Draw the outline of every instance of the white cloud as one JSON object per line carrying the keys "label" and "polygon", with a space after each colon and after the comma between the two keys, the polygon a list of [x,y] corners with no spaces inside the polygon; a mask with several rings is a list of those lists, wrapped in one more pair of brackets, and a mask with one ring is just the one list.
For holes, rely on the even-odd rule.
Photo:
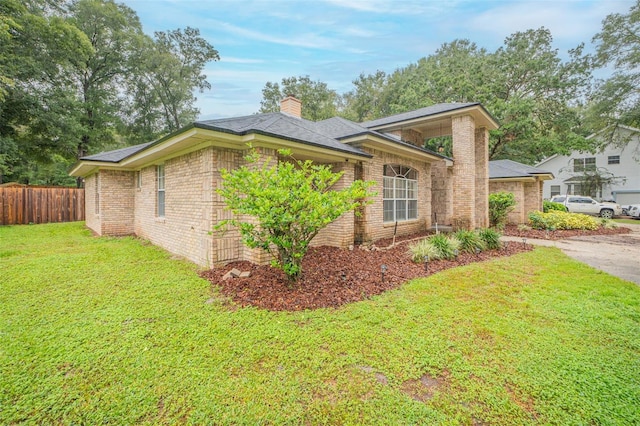
{"label": "white cloud", "polygon": [[279,37],[272,34],[256,31],[241,27],[225,22],[210,19],[208,22],[219,27],[228,32],[238,36],[253,40],[290,46],[302,47],[318,49],[328,49],[333,47],[338,41],[311,33],[301,34],[297,34],[293,37]]}

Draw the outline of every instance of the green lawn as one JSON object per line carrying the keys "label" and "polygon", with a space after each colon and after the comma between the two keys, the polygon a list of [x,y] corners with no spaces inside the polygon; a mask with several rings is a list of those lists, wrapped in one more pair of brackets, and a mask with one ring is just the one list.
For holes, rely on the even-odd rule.
{"label": "green lawn", "polygon": [[625,219],[614,219],[613,221],[619,224],[629,224],[640,225],[640,220],[627,218],[623,218]]}
{"label": "green lawn", "polygon": [[410,282],[398,290],[335,310],[283,313],[235,307],[219,298],[191,264],[171,259],[167,253],[136,239],[95,238],[78,223],[70,224],[0,227],[0,423],[63,424],[415,424],[637,424],[640,420],[640,287],[574,262],[556,249],[544,248],[510,258],[455,269]]}

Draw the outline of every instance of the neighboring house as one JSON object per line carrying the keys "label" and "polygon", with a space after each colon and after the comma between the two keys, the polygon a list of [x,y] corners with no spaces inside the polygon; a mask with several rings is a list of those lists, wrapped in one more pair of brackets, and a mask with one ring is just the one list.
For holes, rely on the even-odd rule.
{"label": "neighboring house", "polygon": [[[337,117],[317,122],[301,119],[301,103],[290,96],[282,101],[281,112],[196,122],[156,141],[81,158],[69,174],[85,179],[86,207],[86,225],[98,235],[136,235],[203,266],[211,266],[237,260],[268,261],[264,252],[244,247],[236,229],[222,234],[211,232],[216,224],[231,214],[216,189],[223,185],[219,170],[242,166],[249,143],[266,156],[278,161],[277,148],[289,148],[296,158],[330,164],[334,171],[345,172],[336,187],[343,187],[358,179],[374,181],[377,194],[358,216],[349,212],[321,231],[312,244],[345,247],[356,243],[423,231],[430,228],[436,217],[440,225],[451,225],[455,228],[488,227],[488,198],[489,188],[488,149],[489,131],[499,126],[491,116],[479,103],[456,103],[442,104],[363,123],[356,123]],[[426,138],[452,135],[453,159],[423,148]]]}
{"label": "neighboring house", "polygon": [[[575,151],[568,155],[553,155],[536,165],[550,171],[554,174],[555,178],[544,183],[543,195],[546,200],[555,195],[584,195],[603,200],[614,200],[623,206],[640,203],[640,129],[624,126],[618,126],[614,131],[608,130],[591,135],[589,138],[607,139],[611,138],[614,142],[607,145],[602,152],[594,154]],[[612,178],[611,182],[597,182],[594,177],[584,177],[595,174],[607,178]]]}
{"label": "neighboring house", "polygon": [[543,186],[544,182],[554,178],[553,174],[547,171],[510,160],[495,160],[489,162],[489,193],[504,192],[510,192],[514,194],[516,201],[516,205],[513,211],[508,214],[508,223],[517,224],[527,223],[527,213],[536,210],[542,210],[543,192]]}

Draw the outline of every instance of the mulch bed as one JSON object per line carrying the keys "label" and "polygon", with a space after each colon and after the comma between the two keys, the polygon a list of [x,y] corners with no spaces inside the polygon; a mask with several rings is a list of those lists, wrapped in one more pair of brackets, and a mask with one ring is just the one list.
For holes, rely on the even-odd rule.
{"label": "mulch bed", "polygon": [[[246,261],[232,262],[223,267],[202,272],[202,276],[207,279],[215,286],[219,286],[222,294],[230,298],[236,304],[242,306],[253,306],[275,311],[296,311],[340,306],[365,299],[397,287],[411,279],[430,275],[451,268],[472,263],[515,254],[531,250],[533,245],[513,242],[498,250],[483,251],[479,255],[462,253],[454,260],[441,260],[429,262],[427,271],[424,264],[417,264],[411,261],[407,253],[408,241],[425,234],[404,237],[396,242],[396,246],[387,250],[366,250],[360,246],[351,250],[325,246],[310,248],[303,262],[303,275],[293,287],[289,287],[285,275],[280,270],[266,266],[256,265]],[[515,227],[508,227],[504,234],[528,238],[546,238],[535,231],[520,231]],[[243,271],[251,271],[251,277],[222,279],[223,275],[234,268]],[[613,231],[609,230],[592,231],[585,235],[625,233],[624,228],[619,228]],[[385,240],[376,242],[376,247],[387,247],[392,240]],[[382,264],[387,267],[383,280],[382,273]],[[568,237],[563,234],[557,234],[555,239]],[[586,234],[578,233],[570,236]]]}
{"label": "mulch bed", "polygon": [[522,230],[518,229],[518,226],[510,225],[505,227],[503,235],[508,236],[537,239],[556,240],[565,239],[578,236],[609,235],[626,234],[632,231],[628,228],[622,227],[611,229],[600,228],[594,231],[582,230],[565,230],[547,231],[534,229]]}

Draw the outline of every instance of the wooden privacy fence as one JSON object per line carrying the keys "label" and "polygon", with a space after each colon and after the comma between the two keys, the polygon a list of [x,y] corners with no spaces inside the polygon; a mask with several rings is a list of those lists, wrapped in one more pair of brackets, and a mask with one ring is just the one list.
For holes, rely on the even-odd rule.
{"label": "wooden privacy fence", "polygon": [[83,188],[56,187],[32,187],[19,185],[15,186],[0,187],[0,225],[9,225],[20,224],[81,221],[85,219],[84,200],[85,193]]}

